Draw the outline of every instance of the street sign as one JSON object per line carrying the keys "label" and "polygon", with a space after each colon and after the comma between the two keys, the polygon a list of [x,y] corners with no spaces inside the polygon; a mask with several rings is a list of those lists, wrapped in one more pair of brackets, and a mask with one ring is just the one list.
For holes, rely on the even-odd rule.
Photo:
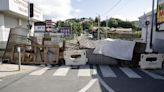
{"label": "street sign", "polygon": [[158,2],[157,11],[157,23],[160,24],[158,23],[163,23],[164,21],[164,0],[158,0],[157,4]]}
{"label": "street sign", "polygon": [[46,31],[49,32],[53,30],[53,21],[51,20],[45,20],[46,26]]}
{"label": "street sign", "polygon": [[46,24],[43,22],[35,22],[34,25],[34,29],[35,33],[36,31],[45,32],[46,28]]}
{"label": "street sign", "polygon": [[164,30],[164,0],[157,0],[157,30],[162,31],[160,30]]}
{"label": "street sign", "polygon": [[63,33],[65,37],[66,36],[67,36],[71,34],[71,31],[69,27],[64,27],[60,28],[60,33]]}

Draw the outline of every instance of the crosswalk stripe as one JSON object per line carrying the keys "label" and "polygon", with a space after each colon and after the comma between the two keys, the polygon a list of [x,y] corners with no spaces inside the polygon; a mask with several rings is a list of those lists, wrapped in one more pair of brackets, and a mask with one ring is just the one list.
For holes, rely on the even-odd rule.
{"label": "crosswalk stripe", "polygon": [[131,69],[126,67],[127,68],[124,68],[120,67],[121,70],[130,78],[141,78],[141,76],[140,76]]}
{"label": "crosswalk stripe", "polygon": [[96,66],[93,66],[92,75],[97,75],[97,71]]}
{"label": "crosswalk stripe", "polygon": [[142,70],[144,72],[150,76],[155,79],[160,79],[164,80],[164,77],[156,74],[154,73],[148,72],[150,71]]}
{"label": "crosswalk stripe", "polygon": [[[85,76],[87,77],[92,75],[93,76],[97,76],[98,72],[97,73],[97,69],[95,65],[93,65],[93,69],[90,68],[90,65],[83,65],[79,67],[77,76],[79,77],[80,76]],[[103,77],[117,77],[117,76],[113,70],[112,70],[110,66],[106,65],[100,65],[98,66]],[[141,76],[133,70],[131,68],[125,67],[119,67],[120,71],[121,71],[126,74],[128,78],[142,78],[142,76]],[[60,66],[53,74],[53,76],[66,76],[71,68],[70,66]],[[159,75],[148,71],[146,70],[140,70],[144,73],[145,73],[154,79],[160,79],[164,80],[164,76]],[[41,75],[45,73],[48,69],[50,69],[49,67],[45,67],[43,68],[42,68],[38,70],[34,71],[28,75]],[[0,78],[0,82],[2,81]]]}
{"label": "crosswalk stripe", "polygon": [[44,68],[43,68],[39,70],[35,71],[29,74],[32,75],[42,75],[44,73],[49,69],[51,68],[46,67]]}
{"label": "crosswalk stripe", "polygon": [[53,75],[54,76],[66,76],[69,70],[70,70],[70,66],[60,66],[55,72]]}
{"label": "crosswalk stripe", "polygon": [[80,66],[80,68],[78,72],[78,76],[91,76],[91,70],[89,65],[84,65],[86,66]]}
{"label": "crosswalk stripe", "polygon": [[102,73],[103,77],[116,77],[116,75],[109,66],[105,65],[101,65],[99,66]]}
{"label": "crosswalk stripe", "polygon": [[104,83],[104,81],[100,76],[97,71],[97,67],[95,66],[93,66],[93,70],[92,74],[95,75],[96,75],[96,77],[98,80],[102,85],[102,87],[103,85],[105,89],[109,92],[115,92],[108,84],[107,85],[105,81]]}

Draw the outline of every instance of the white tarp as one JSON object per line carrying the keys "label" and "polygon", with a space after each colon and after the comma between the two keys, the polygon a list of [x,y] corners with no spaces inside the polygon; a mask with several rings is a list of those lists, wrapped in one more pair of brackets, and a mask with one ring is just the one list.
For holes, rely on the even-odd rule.
{"label": "white tarp", "polygon": [[135,47],[135,42],[133,41],[129,41],[116,39],[112,39],[108,38],[109,39],[102,40],[98,42],[97,41],[96,47],[93,53],[96,54],[102,54],[106,56],[108,56],[119,59],[124,60],[132,60],[134,45]]}

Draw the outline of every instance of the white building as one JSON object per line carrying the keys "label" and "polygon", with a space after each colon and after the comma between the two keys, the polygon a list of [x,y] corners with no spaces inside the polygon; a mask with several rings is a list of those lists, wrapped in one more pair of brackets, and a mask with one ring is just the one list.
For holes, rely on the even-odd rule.
{"label": "white building", "polygon": [[[28,21],[28,2],[24,0],[0,0],[0,41],[7,41],[10,28],[17,27],[15,26],[20,26],[27,27]],[[34,4],[34,17],[32,19],[33,23],[35,21],[42,21],[43,19],[43,15],[40,9],[38,9]]]}
{"label": "white building", "polygon": [[[149,42],[150,40],[151,25],[152,21],[152,12],[150,12],[146,14],[140,17],[139,16],[139,20],[141,24],[140,23],[142,30],[142,37],[141,38],[143,42]],[[156,31],[156,18],[154,18],[153,31],[152,43],[153,47],[152,45],[153,48],[153,51],[164,53],[164,31]],[[145,25],[145,22],[147,19],[150,23],[147,28]],[[147,36],[147,41],[146,39]]]}

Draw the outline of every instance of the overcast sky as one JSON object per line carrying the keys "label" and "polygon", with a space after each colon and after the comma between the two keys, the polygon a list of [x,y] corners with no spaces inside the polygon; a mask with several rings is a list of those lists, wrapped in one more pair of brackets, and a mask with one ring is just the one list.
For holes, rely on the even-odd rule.
{"label": "overcast sky", "polygon": [[29,1],[34,3],[34,5],[35,5],[41,9],[42,9],[44,16],[45,19],[62,20],[70,18],[74,18],[89,17],[95,18],[96,16],[100,15],[102,20],[104,19],[112,17],[120,18],[120,19],[132,21],[133,20],[137,20],[139,16],[140,16],[149,11],[151,11],[152,7],[152,0],[29,0]]}

